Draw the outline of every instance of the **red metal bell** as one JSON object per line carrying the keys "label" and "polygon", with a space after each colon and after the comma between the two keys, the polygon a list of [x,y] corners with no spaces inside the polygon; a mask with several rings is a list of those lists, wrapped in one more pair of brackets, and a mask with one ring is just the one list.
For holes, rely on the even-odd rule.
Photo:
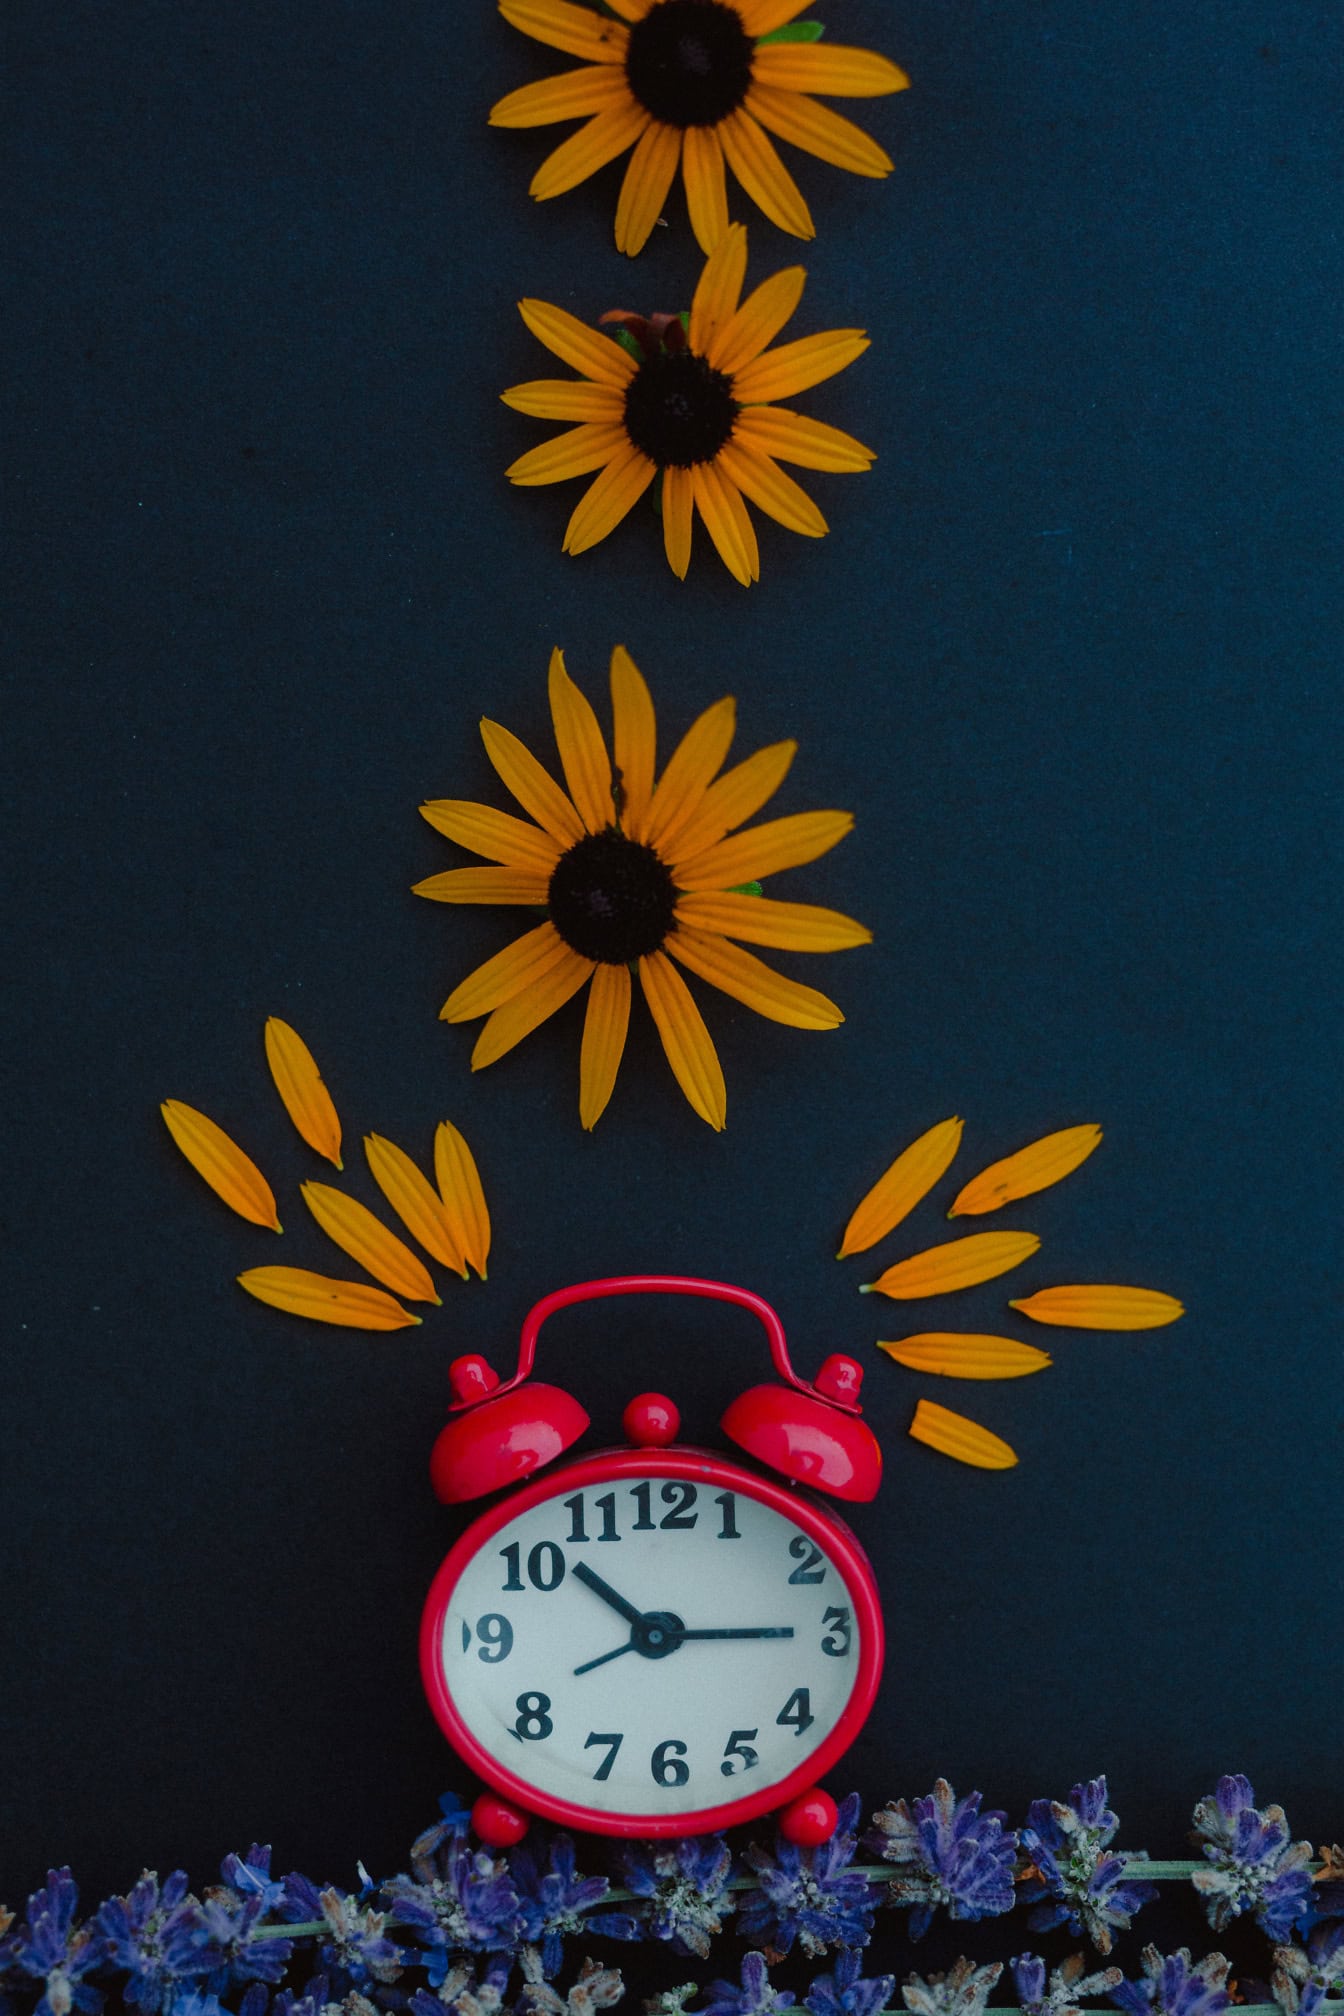
{"label": "red metal bell", "polygon": [[431,1485],[442,1503],[463,1503],[512,1484],[556,1459],[588,1429],[590,1416],[570,1394],[556,1386],[530,1380],[510,1385],[491,1398],[500,1381],[484,1359],[473,1354],[453,1362],[449,1375],[457,1413],[438,1434],[430,1460]]}
{"label": "red metal bell", "polygon": [[753,1386],[732,1403],[720,1421],[724,1433],[757,1460],[788,1477],[845,1500],[863,1502],[873,1499],[880,1487],[882,1464],[880,1447],[871,1430],[854,1414],[863,1373],[856,1361],[836,1355],[826,1360],[818,1373],[812,1394],[780,1384]]}

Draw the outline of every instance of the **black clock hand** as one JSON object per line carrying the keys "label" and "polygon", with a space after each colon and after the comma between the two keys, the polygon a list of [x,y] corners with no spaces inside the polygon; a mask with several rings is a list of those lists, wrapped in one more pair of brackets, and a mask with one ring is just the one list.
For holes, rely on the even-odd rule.
{"label": "black clock hand", "polygon": [[578,1562],[572,1570],[573,1575],[587,1586],[634,1627],[644,1622],[644,1613],[623,1598],[584,1562]]}
{"label": "black clock hand", "polygon": [[575,1676],[583,1674],[607,1663],[635,1649],[635,1644],[633,1639],[614,1649],[573,1669]]}
{"label": "black clock hand", "polygon": [[680,1643],[689,1640],[748,1639],[790,1639],[795,1635],[793,1627],[735,1627],[733,1628],[683,1629],[678,1635]]}
{"label": "black clock hand", "polygon": [[[656,1656],[664,1656],[687,1640],[791,1639],[794,1635],[794,1627],[733,1627],[696,1629],[672,1629],[673,1620],[669,1618],[663,1626]],[[577,1677],[630,1651],[644,1649],[633,1635],[627,1643],[573,1669]]]}

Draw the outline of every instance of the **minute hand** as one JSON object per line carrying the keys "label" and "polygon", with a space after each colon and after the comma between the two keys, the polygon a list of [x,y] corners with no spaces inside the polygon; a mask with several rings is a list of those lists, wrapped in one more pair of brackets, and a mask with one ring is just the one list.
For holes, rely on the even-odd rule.
{"label": "minute hand", "polygon": [[769,1638],[790,1639],[795,1635],[793,1627],[730,1627],[726,1628],[684,1629],[678,1634],[680,1640],[751,1639]]}

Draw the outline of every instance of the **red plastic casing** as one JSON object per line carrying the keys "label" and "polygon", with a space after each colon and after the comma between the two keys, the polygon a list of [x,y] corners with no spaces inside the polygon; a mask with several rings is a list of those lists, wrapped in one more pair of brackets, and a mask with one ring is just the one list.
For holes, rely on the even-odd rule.
{"label": "red plastic casing", "polygon": [[[551,1471],[486,1509],[468,1527],[437,1571],[425,1605],[420,1632],[420,1671],[430,1706],[445,1736],[466,1764],[505,1799],[529,1811],[572,1828],[606,1835],[652,1838],[718,1831],[784,1806],[815,1787],[860,1734],[880,1685],[884,1656],[883,1618],[873,1571],[857,1538],[836,1514],[798,1489],[763,1477],[711,1452],[683,1446],[602,1451]],[[478,1742],[457,1712],[439,1658],[443,1624],[456,1584],[470,1561],[512,1519],[536,1505],[578,1489],[641,1476],[683,1479],[737,1491],[775,1509],[826,1548],[842,1571],[853,1597],[860,1654],[851,1694],[831,1734],[793,1773],[760,1791],[695,1811],[660,1816],[600,1812],[544,1794],[509,1769]]]}
{"label": "red plastic casing", "polygon": [[882,1461],[879,1443],[865,1422],[827,1402],[777,1383],[752,1387],[731,1403],[720,1421],[725,1434],[759,1462],[810,1487],[850,1501],[867,1502],[875,1496],[881,1483]]}

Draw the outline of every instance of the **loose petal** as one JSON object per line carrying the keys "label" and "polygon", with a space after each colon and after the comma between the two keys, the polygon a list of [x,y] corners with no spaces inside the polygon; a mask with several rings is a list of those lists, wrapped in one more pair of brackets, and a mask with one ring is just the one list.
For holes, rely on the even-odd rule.
{"label": "loose petal", "polygon": [[389,1331],[421,1323],[422,1319],[403,1308],[391,1295],[363,1284],[332,1279],[313,1272],[286,1267],[262,1267],[238,1275],[238,1283],[254,1298],[284,1311],[329,1324],[372,1331]]}
{"label": "loose petal", "polygon": [[640,982],[667,1057],[679,1085],[696,1113],[718,1132],[726,1124],[726,1090],[721,1067],[713,1042],[686,984],[663,952],[656,952],[639,960]]}
{"label": "loose petal", "polygon": [[490,1221],[477,1165],[466,1140],[455,1126],[445,1120],[437,1127],[435,1141],[435,1170],[444,1209],[454,1238],[473,1269],[484,1280],[491,1239]]}
{"label": "loose petal", "polygon": [[916,1254],[888,1269],[878,1280],[861,1288],[860,1293],[879,1292],[893,1299],[916,1299],[980,1284],[1005,1273],[1039,1250],[1040,1240],[1036,1235],[1022,1232],[975,1233]]}
{"label": "loose petal", "polygon": [[[490,860],[550,877],[562,850],[557,838],[497,809],[464,801],[440,800],[427,802],[419,808],[424,819],[447,838]],[[568,809],[574,835],[561,844],[570,845],[581,836],[582,829],[573,809]],[[482,723],[482,735],[492,724]]]}
{"label": "loose petal", "polygon": [[339,1247],[382,1284],[408,1299],[440,1303],[431,1277],[417,1256],[358,1201],[330,1186],[312,1181],[301,1185],[301,1195],[318,1224]]}
{"label": "loose petal", "polygon": [[467,1263],[448,1218],[440,1193],[432,1186],[410,1156],[385,1137],[372,1134],[365,1137],[365,1151],[371,1173],[393,1210],[427,1253],[465,1279],[468,1275]]}
{"label": "loose petal", "polygon": [[971,1466],[995,1470],[1013,1467],[1019,1462],[1016,1453],[1008,1443],[978,1424],[933,1402],[922,1399],[918,1404],[908,1432],[911,1437],[946,1455]]}
{"label": "loose petal", "polygon": [[839,1260],[872,1247],[898,1225],[942,1177],[954,1158],[961,1140],[964,1122],[954,1116],[931,1127],[900,1154],[859,1203],[847,1224],[837,1256]]}
{"label": "loose petal", "polygon": [[613,754],[621,795],[620,817],[623,829],[633,833],[639,827],[652,794],[656,760],[656,715],[648,687],[625,646],[616,646],[611,656],[610,677],[613,718]]}
{"label": "loose petal", "polygon": [[879,1341],[877,1348],[902,1365],[924,1373],[964,1379],[995,1380],[1025,1376],[1045,1368],[1053,1362],[1047,1353],[1017,1340],[991,1335],[965,1333],[923,1333],[894,1341]]}
{"label": "loose petal", "polygon": [[783,949],[808,952],[832,952],[872,942],[871,930],[838,912],[817,906],[782,902],[760,896],[707,891],[687,893],[679,898],[675,912],[678,923],[727,938]]}
{"label": "loose petal", "polygon": [[590,1132],[607,1106],[614,1086],[627,1035],[632,987],[627,966],[601,963],[594,972],[587,1007],[580,1059],[580,1118],[582,1127]]}
{"label": "loose petal", "polygon": [[832,1029],[845,1020],[837,1005],[819,991],[786,978],[753,955],[719,937],[681,926],[668,936],[665,951],[696,974],[767,1019],[795,1027],[814,1030]]}
{"label": "loose petal", "polygon": [[1182,1302],[1162,1292],[1110,1284],[1065,1285],[1044,1289],[1027,1298],[1010,1302],[1010,1307],[1038,1322],[1059,1326],[1112,1331],[1133,1331],[1161,1327],[1177,1320],[1185,1313]]}
{"label": "loose petal", "polygon": [[536,983],[568,956],[573,956],[549,919],[486,961],[455,989],[440,1012],[441,1019],[451,1022],[470,1020],[489,1013]]}
{"label": "loose petal", "polygon": [[610,758],[591,704],[568,675],[558,646],[551,653],[548,688],[554,731],[569,794],[589,834],[600,832],[613,825],[615,815],[612,795]]}
{"label": "loose petal", "polygon": [[281,1099],[300,1136],[317,1152],[341,1170],[341,1126],[334,1104],[308,1047],[289,1024],[274,1016],[267,1020],[264,1031],[266,1058]]}
{"label": "loose petal", "polygon": [[694,858],[675,863],[678,887],[718,889],[733,888],[808,862],[830,850],[853,829],[853,815],[845,812],[827,811],[791,815],[750,828],[709,848]]}
{"label": "loose petal", "polygon": [[247,1221],[281,1232],[273,1192],[256,1165],[218,1125],[197,1110],[175,1099],[162,1102],[160,1111],[180,1151],[216,1193],[232,1209]]}
{"label": "loose petal", "polygon": [[1092,1123],[1054,1132],[984,1169],[961,1190],[947,1213],[948,1217],[984,1214],[1010,1202],[1050,1187],[1077,1169],[1093,1152],[1102,1139],[1102,1128]]}

